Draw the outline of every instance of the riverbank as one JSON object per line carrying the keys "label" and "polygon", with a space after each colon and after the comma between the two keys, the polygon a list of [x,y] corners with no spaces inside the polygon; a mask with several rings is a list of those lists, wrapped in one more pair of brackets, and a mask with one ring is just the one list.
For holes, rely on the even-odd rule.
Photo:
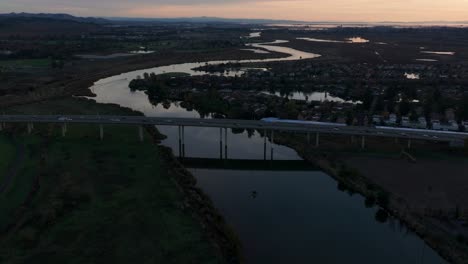
{"label": "riverbank", "polygon": [[[18,76],[18,86],[29,86],[30,88],[26,91],[5,95],[0,97],[0,108],[42,101],[47,99],[62,98],[69,96],[91,96],[95,95],[88,89],[98,80],[111,76],[117,75],[131,71],[181,63],[217,60],[231,60],[254,59],[277,58],[283,57],[286,55],[279,53],[259,54],[239,49],[227,49],[222,52],[218,51],[214,52],[195,52],[193,53],[173,51],[162,54],[148,54],[136,56],[104,60],[82,60],[74,61],[63,68],[51,73],[47,76],[40,75],[33,79],[23,80]],[[27,83],[22,84],[23,81]]]}
{"label": "riverbank", "polygon": [[[178,162],[167,148],[157,145],[162,138],[155,128],[147,128],[144,139],[155,144],[140,143],[137,136],[137,128],[129,126],[105,126],[105,140],[99,140],[97,128],[91,125],[69,125],[66,137],[61,137],[60,125],[36,125],[33,134],[26,136],[24,130],[20,125],[7,127],[7,130],[18,136],[32,138],[26,142],[28,154],[39,158],[31,168],[38,177],[38,189],[32,188],[34,181],[25,182],[15,181],[8,191],[9,196],[13,195],[19,187],[28,185],[29,192],[22,196],[24,202],[19,209],[10,208],[11,212],[3,211],[5,216],[14,217],[7,220],[9,226],[0,239],[0,262],[21,263],[31,260],[50,263],[63,263],[70,259],[89,263],[93,261],[119,263],[154,261],[162,263],[241,263],[240,245],[235,235],[212,205],[208,197],[195,187],[195,179]],[[12,107],[7,110],[12,113],[23,114],[30,113],[43,114],[49,111],[59,111],[70,114],[87,114],[98,111],[103,114],[117,114],[134,115],[139,113],[113,105],[97,104],[89,100],[68,98]],[[8,203],[7,196],[2,196],[0,206]]]}
{"label": "riverbank", "polygon": [[[454,231],[448,224],[451,221],[445,221],[440,216],[445,214],[445,219],[453,219],[455,209],[444,212],[436,218],[434,214],[428,214],[431,210],[422,211],[412,206],[410,198],[397,191],[392,186],[377,179],[383,177],[387,178],[391,176],[395,178],[394,183],[400,186],[404,185],[412,174],[407,169],[410,162],[395,155],[385,158],[366,157],[364,153],[356,152],[354,156],[350,153],[344,155],[337,152],[328,151],[324,148],[316,148],[303,143],[307,142],[305,136],[295,136],[283,134],[275,136],[275,143],[294,148],[303,159],[316,165],[333,178],[339,183],[338,188],[353,193],[359,193],[366,198],[366,206],[372,206],[376,204],[384,209],[387,213],[396,218],[418,235],[430,246],[446,259],[455,264],[461,264],[468,263],[468,247],[463,235]],[[435,177],[441,177],[438,170],[430,172],[430,166],[425,169],[425,176],[433,173]],[[387,163],[384,167],[375,161],[377,159],[385,159]],[[460,209],[458,219],[464,219],[465,213]],[[404,188],[416,187],[414,185],[410,185]],[[355,159],[361,159],[358,165]],[[428,165],[424,162],[420,166]],[[383,173],[388,177],[382,176]]]}

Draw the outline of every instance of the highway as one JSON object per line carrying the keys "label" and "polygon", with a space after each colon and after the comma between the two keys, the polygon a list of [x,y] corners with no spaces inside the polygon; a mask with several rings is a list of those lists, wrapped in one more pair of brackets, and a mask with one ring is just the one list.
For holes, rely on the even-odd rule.
{"label": "highway", "polygon": [[442,142],[456,142],[462,144],[468,137],[468,133],[448,132],[432,130],[424,130],[400,128],[367,127],[353,126],[345,126],[338,124],[334,125],[328,124],[321,125],[317,124],[290,123],[280,122],[269,122],[253,120],[213,119],[187,118],[154,117],[136,116],[104,116],[98,115],[92,116],[88,115],[84,116],[54,115],[0,115],[0,123],[42,123],[95,124],[99,125],[110,124],[115,125],[119,124],[124,125],[146,125],[169,126],[201,127],[224,128],[253,129],[258,130],[277,131],[307,133],[317,133],[347,135],[386,137],[408,139],[428,140]]}

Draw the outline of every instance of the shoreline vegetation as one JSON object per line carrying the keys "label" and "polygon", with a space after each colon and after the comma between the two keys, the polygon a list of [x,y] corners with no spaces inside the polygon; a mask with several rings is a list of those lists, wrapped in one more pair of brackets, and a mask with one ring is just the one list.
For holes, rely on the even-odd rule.
{"label": "shoreline vegetation", "polygon": [[[346,158],[344,155],[337,154],[306,146],[303,144],[304,138],[299,139],[290,135],[286,138],[283,134],[275,134],[275,143],[289,147],[295,150],[305,160],[313,164],[328,174],[338,182],[338,189],[349,192],[351,194],[358,193],[365,197],[365,207],[371,207],[378,206],[381,208],[376,214],[376,220],[382,222],[386,222],[387,218],[391,216],[396,218],[425,241],[428,245],[439,253],[444,258],[455,264],[461,264],[468,263],[468,249],[466,240],[461,235],[455,236],[448,231],[441,228],[430,221],[424,214],[414,211],[404,199],[390,192],[367,177],[362,174],[362,172],[345,162]],[[458,213],[460,220],[465,214],[461,209]],[[405,156],[400,159],[406,159]]]}
{"label": "shoreline vegetation", "polygon": [[123,73],[133,71],[181,63],[220,60],[236,60],[258,58],[258,59],[283,57],[283,54],[276,53],[266,54],[254,54],[250,52],[237,49],[227,49],[222,52],[217,51],[213,52],[204,52],[186,53],[170,51],[164,54],[151,54],[98,61],[89,61],[83,60],[75,62],[70,66],[64,68],[53,76],[49,76],[50,80],[44,81],[38,76],[33,90],[21,95],[14,95],[2,96],[0,99],[0,108],[3,108],[16,105],[32,103],[51,99],[62,98],[70,96],[95,96],[89,88],[98,80]]}
{"label": "shoreline vegetation", "polygon": [[[66,136],[62,138],[57,125],[37,125],[32,135],[25,136],[24,127],[20,125],[10,125],[4,130],[30,139],[24,142],[28,150],[40,160],[31,164],[33,179],[27,183],[14,182],[9,188],[9,193],[15,193],[17,185],[29,186],[29,191],[21,196],[23,201],[18,209],[10,208],[6,215],[13,217],[4,221],[10,224],[2,226],[0,262],[19,263],[33,259],[50,263],[59,263],[82,250],[83,254],[78,259],[85,261],[111,260],[115,263],[124,263],[131,259],[144,261],[145,255],[162,262],[185,263],[196,260],[202,263],[243,263],[240,241],[213,205],[209,197],[196,187],[196,178],[182,166],[169,149],[159,144],[164,137],[155,127],[145,126],[145,139],[153,144],[139,143],[133,127],[114,126],[101,142],[95,127],[84,125],[70,125]],[[103,113],[117,113],[129,115],[142,114],[116,105],[98,104],[88,99],[68,98],[10,107],[8,113],[33,113],[40,114],[44,111],[58,111],[73,114],[81,114],[98,109]],[[144,250],[150,250],[152,254],[144,254]],[[0,206],[6,203],[0,197]],[[101,253],[93,248],[101,248]],[[108,250],[108,254],[101,255]]]}

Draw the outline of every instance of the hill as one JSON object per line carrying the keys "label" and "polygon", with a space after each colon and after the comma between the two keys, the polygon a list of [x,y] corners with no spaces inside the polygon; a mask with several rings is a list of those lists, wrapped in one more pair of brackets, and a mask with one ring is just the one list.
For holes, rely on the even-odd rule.
{"label": "hill", "polygon": [[117,21],[138,22],[148,22],[171,23],[225,23],[248,24],[281,24],[302,23],[306,23],[301,21],[282,20],[264,19],[255,19],[233,18],[206,17],[191,17],[169,18],[140,18],[118,17],[111,17],[107,20]]}
{"label": "hill", "polygon": [[36,14],[32,13],[9,13],[5,14],[0,14],[0,20],[4,19],[13,18],[17,18],[44,19],[61,20],[66,21],[73,21],[77,22],[86,23],[105,24],[110,22],[109,21],[105,19],[101,18],[89,17],[78,17],[67,14],[58,14],[40,13]]}
{"label": "hill", "polygon": [[106,23],[106,19],[92,18],[82,18],[64,14],[39,14],[17,13],[12,13],[10,14],[0,14],[0,37],[16,36],[25,37],[62,36],[79,35],[97,31]]}

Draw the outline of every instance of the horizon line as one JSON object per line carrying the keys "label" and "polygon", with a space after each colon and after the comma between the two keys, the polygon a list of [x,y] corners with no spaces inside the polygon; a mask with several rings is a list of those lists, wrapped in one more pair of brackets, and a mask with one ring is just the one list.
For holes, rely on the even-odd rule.
{"label": "horizon line", "polygon": [[149,17],[143,16],[139,17],[135,16],[83,16],[70,13],[55,13],[39,12],[35,13],[27,12],[10,12],[6,13],[0,13],[0,15],[19,14],[25,14],[38,15],[42,14],[47,15],[69,15],[77,17],[86,18],[92,18],[115,19],[143,19],[148,20],[155,19],[153,20],[162,19],[198,19],[202,18],[209,19],[240,20],[250,20],[279,21],[286,22],[299,23],[338,24],[417,24],[440,23],[444,23],[455,24],[459,23],[464,24],[468,24],[468,20],[464,21],[452,20],[443,20],[409,21],[349,21],[327,20],[301,20],[285,19],[265,18],[231,17],[207,16],[206,15],[200,16],[189,16],[159,17]]}

